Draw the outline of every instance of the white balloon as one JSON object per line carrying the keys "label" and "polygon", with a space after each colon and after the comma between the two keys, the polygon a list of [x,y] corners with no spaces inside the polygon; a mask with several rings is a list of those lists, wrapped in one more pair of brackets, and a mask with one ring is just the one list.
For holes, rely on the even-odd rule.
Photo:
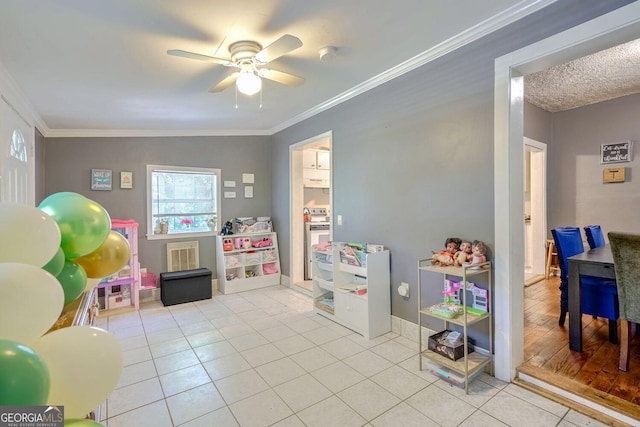
{"label": "white balloon", "polygon": [[33,344],[32,348],[43,359],[49,370],[50,376],[50,393],[47,401],[47,405],[64,405],[65,411],[65,418],[82,418],[106,399],[118,382],[122,371],[123,359],[121,347],[116,337],[111,333],[100,328],[88,326],[73,326],[56,330],[42,337]]}
{"label": "white balloon", "polygon": [[58,280],[52,275],[41,268],[32,265],[19,263],[0,263],[0,339],[10,340],[29,345],[49,330],[59,317],[63,308],[64,298],[64,292]]}
{"label": "white balloon", "polygon": [[19,262],[41,267],[49,262],[58,251],[62,237],[57,223],[52,217],[35,207],[13,203],[0,203],[0,243],[0,262]]}
{"label": "white balloon", "polygon": [[16,262],[34,265],[40,267],[46,265],[56,254],[61,243],[61,235],[59,227],[53,218],[38,208],[20,204],[8,203],[0,203],[0,253],[0,262]]}

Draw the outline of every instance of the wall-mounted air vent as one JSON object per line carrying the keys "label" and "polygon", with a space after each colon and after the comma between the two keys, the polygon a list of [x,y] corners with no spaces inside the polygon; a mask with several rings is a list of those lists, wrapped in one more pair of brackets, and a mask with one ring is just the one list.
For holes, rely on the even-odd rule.
{"label": "wall-mounted air vent", "polygon": [[190,242],[167,243],[167,264],[168,272],[190,270],[199,268],[199,246],[198,241],[188,241]]}

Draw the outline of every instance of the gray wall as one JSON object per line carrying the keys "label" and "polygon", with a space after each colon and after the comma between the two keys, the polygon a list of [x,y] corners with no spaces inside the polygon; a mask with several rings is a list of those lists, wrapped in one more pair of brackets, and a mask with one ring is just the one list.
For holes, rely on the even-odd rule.
{"label": "gray wall", "polygon": [[[548,182],[558,182],[562,185],[550,187],[548,193],[548,224],[550,229],[561,226],[583,226],[593,224],[600,224],[605,234],[609,231],[620,231],[640,233],[640,217],[637,210],[640,205],[640,186],[637,176],[640,163],[636,154],[631,162],[604,165],[600,164],[600,144],[629,140],[636,141],[634,150],[640,149],[640,127],[637,122],[640,115],[640,93],[568,111],[552,114],[553,143],[548,147]],[[604,167],[626,167],[626,182],[603,184],[603,171]]]}
{"label": "gray wall", "polygon": [[[283,273],[289,275],[289,146],[333,129],[333,163],[334,225],[337,214],[344,215],[344,225],[334,227],[334,240],[359,240],[384,244],[391,250],[392,314],[416,323],[418,310],[416,261],[442,248],[446,238],[455,235],[467,239],[481,239],[493,248],[494,225],[493,168],[493,131],[494,59],[507,53],[567,29],[631,2],[627,0],[562,0],[520,21],[342,104],[280,132],[270,138],[181,138],[47,139],[46,192],[78,191],[103,204],[114,217],[134,218],[144,224],[145,197],[140,178],[146,163],[164,163],[223,168],[223,179],[239,180],[241,172],[256,172],[256,198],[248,202],[241,199],[223,203],[223,217],[271,214],[279,239]],[[92,167],[134,171],[135,189],[130,191],[88,192],[89,171]],[[156,271],[164,268],[164,243],[141,241],[141,262]],[[402,299],[394,290],[402,280],[410,283],[412,295],[409,300]],[[427,301],[441,298],[439,285],[433,285]],[[213,249],[207,249],[211,259],[202,259],[204,265],[213,261]],[[431,283],[438,283],[441,277],[430,277]],[[271,163],[263,161],[270,156]]]}
{"label": "gray wall", "polygon": [[[386,245],[391,250],[392,314],[417,322],[417,261],[442,248],[447,237],[454,235],[462,238],[484,240],[492,249],[494,232],[493,161],[493,130],[494,62],[495,58],[593,18],[630,2],[626,1],[605,2],[568,0],[556,3],[529,17],[327,111],[280,132],[273,137],[273,216],[277,219],[281,242],[289,242],[288,208],[289,202],[288,153],[290,145],[332,129],[334,210],[331,214],[336,225],[336,215],[344,215],[344,226],[334,226],[334,239],[367,241]],[[394,291],[402,280],[410,283],[412,297],[406,301]],[[281,243],[284,274],[289,271],[289,247]],[[434,285],[424,302],[441,298],[439,285]],[[439,277],[430,277],[431,283],[438,283]]]}
{"label": "gray wall", "polygon": [[547,144],[548,148],[553,142],[553,128],[552,117],[554,115],[525,101],[524,106],[524,136],[543,143]]}
{"label": "gray wall", "polygon": [[[136,220],[139,224],[139,259],[142,266],[157,274],[166,270],[166,243],[180,240],[146,240],[146,164],[218,168],[222,171],[222,180],[236,180],[237,199],[222,199],[221,219],[228,219],[240,216],[270,216],[272,171],[269,137],[263,136],[227,137],[131,138],[47,138],[45,167],[46,175],[45,196],[62,191],[77,192],[101,204],[109,213],[112,218]],[[113,191],[90,191],[90,172],[91,168],[112,169],[114,177]],[[199,237],[201,267],[210,268],[215,278],[215,237]],[[254,199],[243,199],[242,173],[255,173]],[[133,189],[127,190],[119,188],[119,171],[133,171]],[[192,237],[181,240],[194,240]]]}

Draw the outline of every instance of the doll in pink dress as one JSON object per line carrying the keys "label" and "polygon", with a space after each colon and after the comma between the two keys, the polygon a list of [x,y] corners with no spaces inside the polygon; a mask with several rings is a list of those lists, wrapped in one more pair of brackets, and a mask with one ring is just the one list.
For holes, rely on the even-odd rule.
{"label": "doll in pink dress", "polygon": [[477,264],[481,263],[486,262],[486,245],[481,241],[475,240],[472,245],[472,256],[471,261],[467,264]]}

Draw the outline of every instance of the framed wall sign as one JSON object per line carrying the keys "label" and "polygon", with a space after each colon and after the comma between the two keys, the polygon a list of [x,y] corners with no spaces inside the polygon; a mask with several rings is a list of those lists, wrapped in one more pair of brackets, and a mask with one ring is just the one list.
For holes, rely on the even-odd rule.
{"label": "framed wall sign", "polygon": [[132,172],[129,172],[123,171],[121,172],[120,173],[120,188],[123,189],[133,189]]}
{"label": "framed wall sign", "polygon": [[632,153],[632,141],[624,141],[616,143],[601,144],[601,164],[615,163],[626,162],[630,162]]}
{"label": "framed wall sign", "polygon": [[91,190],[112,190],[112,170],[92,169],[91,172]]}

